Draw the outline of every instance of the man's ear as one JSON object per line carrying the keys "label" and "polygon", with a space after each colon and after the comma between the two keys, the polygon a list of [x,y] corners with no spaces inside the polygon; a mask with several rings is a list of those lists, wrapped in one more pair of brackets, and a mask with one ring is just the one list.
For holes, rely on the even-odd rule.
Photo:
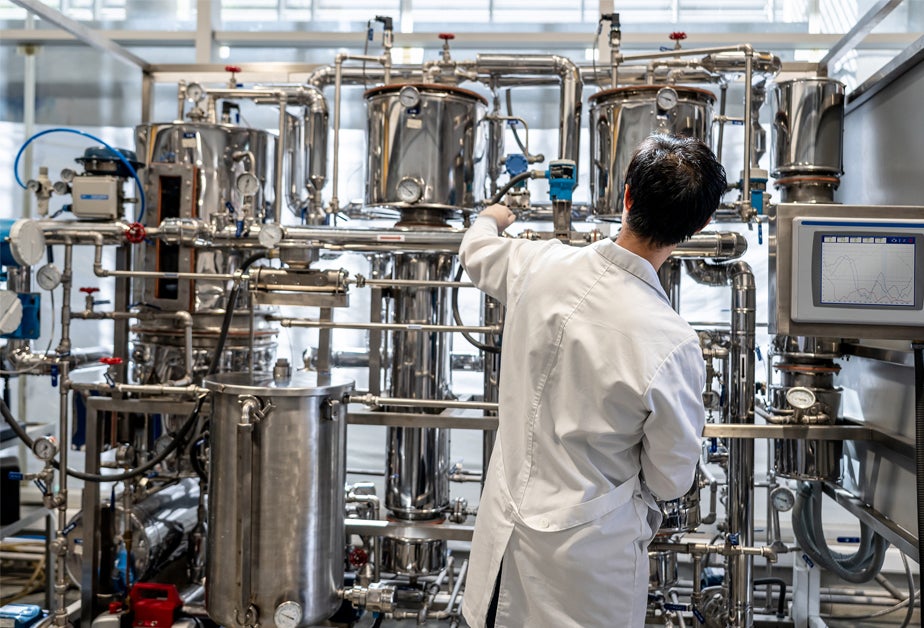
{"label": "man's ear", "polygon": [[629,186],[625,185],[623,202],[624,210],[627,211],[631,210],[632,201],[629,190]]}

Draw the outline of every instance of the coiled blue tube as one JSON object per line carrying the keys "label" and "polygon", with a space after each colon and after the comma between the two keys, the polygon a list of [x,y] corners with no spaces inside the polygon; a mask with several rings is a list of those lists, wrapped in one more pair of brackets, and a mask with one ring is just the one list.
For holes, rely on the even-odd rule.
{"label": "coiled blue tube", "polygon": [[110,151],[115,156],[127,167],[133,178],[137,187],[140,200],[140,210],[136,219],[136,222],[142,223],[146,207],[144,190],[138,174],[129,161],[123,156],[121,152],[110,145],[101,139],[88,133],[75,129],[60,127],[62,128],[54,128],[39,132],[33,135],[25,141],[19,150],[14,161],[14,174],[16,182],[25,190],[27,186],[22,181],[19,176],[18,169],[20,159],[25,149],[34,141],[42,136],[54,133],[69,133],[79,135],[90,139],[100,144]]}

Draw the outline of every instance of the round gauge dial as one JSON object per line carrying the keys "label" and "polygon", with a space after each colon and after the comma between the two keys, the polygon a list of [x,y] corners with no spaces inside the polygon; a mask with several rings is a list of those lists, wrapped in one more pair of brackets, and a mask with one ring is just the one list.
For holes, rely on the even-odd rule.
{"label": "round gauge dial", "polygon": [[258,240],[261,245],[266,248],[275,248],[283,238],[283,231],[282,227],[274,223],[261,224],[258,236]]}
{"label": "round gauge dial", "polygon": [[246,172],[239,175],[236,180],[236,186],[238,191],[245,196],[253,196],[260,190],[260,181],[253,173]]}
{"label": "round gauge dial", "polygon": [[803,387],[795,387],[789,389],[786,394],[786,399],[790,406],[797,409],[804,410],[809,408],[816,403],[816,399],[815,395],[810,389]]}
{"label": "round gauge dial", "polygon": [[76,173],[73,169],[66,168],[61,171],[60,175],[62,180],[68,183],[72,182],[76,176]]}
{"label": "round gauge dial", "polygon": [[204,97],[205,93],[205,89],[198,83],[193,82],[189,84],[186,89],[186,93],[187,99],[193,102],[198,102]]}
{"label": "round gauge dial", "polygon": [[21,324],[22,318],[22,304],[15,292],[8,290],[0,290],[0,334],[8,334],[17,330]]}
{"label": "round gauge dial", "polygon": [[32,448],[33,452],[40,460],[45,461],[51,460],[57,454],[57,446],[56,441],[53,437],[47,436],[41,436],[43,437],[36,438]]}
{"label": "round gauge dial", "polygon": [[665,87],[658,91],[656,98],[656,103],[659,109],[666,111],[672,110],[673,108],[677,106],[679,99],[678,93],[673,88]]}
{"label": "round gauge dial", "polygon": [[69,184],[65,181],[58,181],[53,184],[53,190],[56,195],[63,196],[69,194],[70,190]]}
{"label": "round gauge dial", "polygon": [[47,291],[53,290],[60,284],[62,277],[61,271],[54,264],[47,264],[39,269],[36,274],[36,281],[41,288]]}
{"label": "round gauge dial", "polygon": [[776,511],[786,512],[792,509],[795,503],[795,495],[790,489],[784,486],[777,486],[770,494],[771,504]]}
{"label": "round gauge dial", "polygon": [[400,90],[398,95],[400,104],[407,108],[414,107],[418,105],[420,101],[420,92],[414,87],[409,85],[404,87]]}
{"label": "round gauge dial", "polygon": [[421,181],[413,177],[405,177],[399,181],[397,188],[397,194],[400,201],[406,203],[415,203],[423,196],[423,185]]}
{"label": "round gauge dial", "polygon": [[276,607],[274,614],[274,622],[277,628],[295,628],[302,622],[302,608],[299,603],[292,601],[285,601]]}
{"label": "round gauge dial", "polygon": [[28,219],[20,219],[13,224],[10,231],[11,252],[14,258],[20,265],[29,266],[36,264],[44,257],[46,250],[46,242],[41,228],[34,222]]}

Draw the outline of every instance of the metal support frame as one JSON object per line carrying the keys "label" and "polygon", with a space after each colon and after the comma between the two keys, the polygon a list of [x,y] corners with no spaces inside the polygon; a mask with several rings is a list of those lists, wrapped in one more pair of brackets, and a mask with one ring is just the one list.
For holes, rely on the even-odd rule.
{"label": "metal support frame", "polygon": [[837,62],[857,47],[877,25],[895,9],[904,0],[880,0],[872,6],[850,31],[843,36],[836,44],[831,47],[819,63],[821,67],[826,69],[829,75]]}

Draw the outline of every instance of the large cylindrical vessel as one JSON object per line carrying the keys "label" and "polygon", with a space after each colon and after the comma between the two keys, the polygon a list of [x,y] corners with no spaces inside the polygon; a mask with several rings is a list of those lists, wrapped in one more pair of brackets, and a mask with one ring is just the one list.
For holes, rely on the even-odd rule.
{"label": "large cylindrical vessel", "polygon": [[836,80],[828,78],[801,78],[777,83],[774,88],[774,106],[776,111],[773,124],[773,157],[772,174],[776,177],[813,174],[839,175],[843,173],[843,159],[842,142],[844,118],[844,85]]}
{"label": "large cylindrical vessel", "polygon": [[484,129],[481,123],[487,101],[476,93],[449,85],[411,84],[393,84],[370,89],[365,94],[367,105],[367,135],[368,147],[365,201],[367,205],[392,207],[401,210],[403,224],[442,225],[457,210],[472,210],[476,202],[483,198],[484,162]]}
{"label": "large cylindrical vessel", "polygon": [[[449,430],[437,428],[409,428],[389,427],[388,432],[386,507],[396,519],[419,521],[439,521],[449,505]],[[441,332],[408,331],[394,333],[390,391],[394,397],[421,399],[446,399],[451,395],[449,335]],[[440,568],[445,560],[445,543],[439,540],[425,541],[389,538],[383,540],[383,557],[386,570],[413,575],[429,573]],[[395,320],[403,323],[445,325],[450,323],[450,309],[447,288],[435,286],[397,290],[394,299]],[[448,281],[451,277],[453,256],[442,254],[408,254],[396,254],[394,261],[394,277],[399,280]]]}
{"label": "large cylindrical vessel", "polygon": [[[196,220],[219,225],[239,223],[243,229],[248,220],[259,220],[275,196],[273,190],[276,137],[265,131],[224,124],[172,122],[136,126],[136,151],[145,164],[143,172],[148,210],[143,221],[148,228],[166,223],[179,232]],[[159,241],[149,246],[136,247],[135,269],[165,273],[163,278],[136,282],[134,292],[144,304],[160,311],[184,311],[193,314],[194,361],[198,375],[207,371],[226,307],[247,308],[247,303],[229,304],[230,282],[202,279],[194,282],[169,276],[175,272],[232,273],[252,251],[196,248]],[[137,333],[133,355],[136,381],[152,383],[176,380],[183,374],[185,332],[173,319],[161,318],[142,321],[132,329]],[[222,370],[268,370],[275,355],[275,331],[258,308],[252,322],[248,312],[234,317],[225,341]]]}
{"label": "large cylindrical vessel", "polygon": [[209,516],[206,603],[210,618],[223,625],[258,625],[270,628],[277,626],[277,613],[285,617],[285,626],[314,624],[332,615],[340,605],[336,590],[343,584],[344,502],[346,405],[342,400],[353,388],[352,381],[319,382],[314,374],[301,374],[284,381],[240,372],[214,375],[204,383],[212,393]]}
{"label": "large cylindrical vessel", "polygon": [[699,138],[711,146],[711,128],[715,95],[707,90],[678,86],[643,85],[617,88],[599,92],[590,97],[590,147],[592,170],[590,179],[593,210],[596,215],[605,218],[620,218],[623,208],[623,195],[626,170],[637,147],[645,138],[654,133],[661,133]]}

